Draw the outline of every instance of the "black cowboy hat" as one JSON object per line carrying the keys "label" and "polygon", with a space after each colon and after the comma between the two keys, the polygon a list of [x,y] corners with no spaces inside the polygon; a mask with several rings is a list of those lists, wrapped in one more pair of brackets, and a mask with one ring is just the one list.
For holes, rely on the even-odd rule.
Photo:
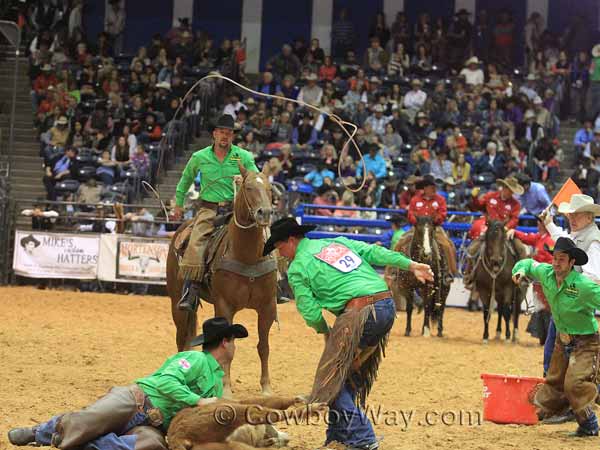
{"label": "black cowboy hat", "polygon": [[551,250],[547,245],[544,246],[547,251],[552,254],[555,252],[563,252],[568,254],[570,258],[575,259],[575,265],[580,266],[587,264],[588,260],[588,256],[585,251],[577,247],[573,240],[569,238],[565,237],[559,237],[556,241],[554,246]]}
{"label": "black cowboy hat", "polygon": [[305,235],[307,233],[314,230],[317,226],[309,225],[299,225],[295,219],[291,217],[283,218],[273,223],[270,228],[271,235],[265,244],[263,252],[264,257],[273,251],[275,247],[275,243],[286,240],[291,236]]}
{"label": "black cowboy hat", "polygon": [[471,15],[471,12],[470,12],[464,8],[461,8],[457,13],[456,11],[455,16],[467,15]]}
{"label": "black cowboy hat", "polygon": [[203,333],[190,341],[190,346],[196,346],[204,344],[209,344],[219,342],[223,339],[228,338],[244,338],[248,336],[248,331],[243,325],[237,324],[230,324],[224,317],[217,317],[206,320],[203,324]]}
{"label": "black cowboy hat", "polygon": [[531,179],[527,174],[521,173],[517,173],[514,177],[516,178],[520,185],[521,183],[522,187],[523,185],[530,184],[532,180]]}
{"label": "black cowboy hat", "polygon": [[25,248],[28,243],[31,242],[35,244],[33,245],[37,248],[41,243],[31,234],[21,239],[20,243],[23,248]]}
{"label": "black cowboy hat", "polygon": [[235,124],[234,120],[232,116],[228,114],[223,114],[225,115],[220,116],[216,122],[213,127],[213,130],[221,128],[224,129],[234,130],[234,126]]}
{"label": "black cowboy hat", "polygon": [[436,186],[435,180],[433,176],[429,175],[425,175],[422,179],[416,183],[416,188],[419,189],[423,189],[427,186]]}

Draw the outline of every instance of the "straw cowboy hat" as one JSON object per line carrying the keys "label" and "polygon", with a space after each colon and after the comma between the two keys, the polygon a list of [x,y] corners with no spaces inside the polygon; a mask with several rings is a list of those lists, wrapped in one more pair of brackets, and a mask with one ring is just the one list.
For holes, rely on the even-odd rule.
{"label": "straw cowboy hat", "polygon": [[537,118],[536,117],[535,113],[531,110],[527,110],[524,116],[524,120],[533,119]]}
{"label": "straw cowboy hat", "polygon": [[414,175],[410,175],[404,182],[405,185],[412,185],[417,183],[420,179],[420,178]]}
{"label": "straw cowboy hat", "polygon": [[411,83],[412,86],[422,86],[422,84],[421,80],[420,80],[416,78],[412,80]]}
{"label": "straw cowboy hat", "polygon": [[443,183],[447,185],[453,186],[456,185],[456,182],[452,176],[450,176],[443,179]]}
{"label": "straw cowboy hat", "polygon": [[562,202],[558,208],[558,212],[562,214],[566,214],[586,212],[592,213],[596,216],[600,216],[600,205],[594,204],[593,198],[587,195],[581,194],[574,194],[571,198],[570,202]]}
{"label": "straw cowboy hat", "polygon": [[595,58],[600,57],[600,44],[596,44],[592,49],[592,56]]}
{"label": "straw cowboy hat", "polygon": [[514,194],[521,195],[525,192],[523,188],[514,177],[509,177],[505,179],[500,179],[496,180],[496,185],[501,185],[507,188],[513,192]]}
{"label": "straw cowboy hat", "polygon": [[465,66],[467,66],[467,67],[472,64],[479,65],[480,63],[480,62],[476,56],[473,56],[466,61]]}

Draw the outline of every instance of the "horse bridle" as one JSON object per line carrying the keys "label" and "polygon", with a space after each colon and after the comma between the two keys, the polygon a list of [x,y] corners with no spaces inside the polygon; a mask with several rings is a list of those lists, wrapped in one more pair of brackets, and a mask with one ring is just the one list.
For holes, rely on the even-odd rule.
{"label": "horse bridle", "polygon": [[[234,205],[233,212],[233,219],[236,226],[242,229],[250,229],[256,227],[263,227],[268,226],[268,224],[264,225],[258,223],[256,219],[256,210],[251,206],[245,193],[244,186],[247,176],[245,177],[242,176],[242,180],[239,191],[243,198],[246,207],[251,217],[251,223],[248,225],[242,225],[238,220],[236,214],[235,207]],[[234,199],[234,204],[238,194],[237,187],[235,179],[233,179]]]}

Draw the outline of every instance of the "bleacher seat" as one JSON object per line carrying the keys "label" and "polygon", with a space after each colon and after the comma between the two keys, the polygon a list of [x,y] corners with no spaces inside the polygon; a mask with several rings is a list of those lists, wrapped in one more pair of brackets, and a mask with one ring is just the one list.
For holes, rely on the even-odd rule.
{"label": "bleacher seat", "polygon": [[77,180],[71,179],[68,179],[57,182],[55,186],[55,191],[57,195],[66,195],[76,193],[81,183]]}

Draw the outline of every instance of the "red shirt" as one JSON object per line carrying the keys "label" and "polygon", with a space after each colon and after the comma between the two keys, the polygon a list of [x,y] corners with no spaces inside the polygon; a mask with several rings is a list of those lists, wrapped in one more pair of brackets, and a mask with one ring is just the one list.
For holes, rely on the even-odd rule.
{"label": "red shirt", "polygon": [[437,193],[432,198],[425,198],[423,194],[419,193],[412,198],[408,210],[408,219],[411,224],[415,225],[419,216],[424,216],[431,217],[435,225],[440,225],[445,221],[447,214],[447,207],[445,198]]}
{"label": "red shirt", "polygon": [[38,94],[42,94],[49,86],[59,84],[55,76],[51,74],[47,76],[41,73],[35,80],[33,84],[34,91]]}
{"label": "red shirt", "polygon": [[515,231],[515,236],[525,244],[535,247],[535,252],[533,256],[533,259],[539,262],[552,264],[553,256],[545,248],[545,244],[550,248],[554,247],[554,242],[549,234],[550,233],[539,234],[541,233],[526,233],[519,231]]}
{"label": "red shirt", "polygon": [[328,66],[322,65],[319,70],[319,78],[322,80],[326,80],[333,81],[336,75],[337,70],[336,66]]}
{"label": "red shirt", "polygon": [[399,198],[399,205],[400,209],[408,209],[409,206],[412,198],[418,194],[418,191],[412,192],[408,190],[402,192]]}
{"label": "red shirt", "polygon": [[470,239],[474,240],[478,238],[486,232],[487,228],[486,217],[480,217],[473,222],[468,234]]}
{"label": "red shirt", "polygon": [[516,227],[518,223],[518,219],[521,207],[520,203],[512,196],[507,200],[502,199],[499,192],[489,192],[479,198],[473,198],[471,204],[473,209],[485,211],[489,220],[493,220],[506,221],[506,227],[512,229]]}

